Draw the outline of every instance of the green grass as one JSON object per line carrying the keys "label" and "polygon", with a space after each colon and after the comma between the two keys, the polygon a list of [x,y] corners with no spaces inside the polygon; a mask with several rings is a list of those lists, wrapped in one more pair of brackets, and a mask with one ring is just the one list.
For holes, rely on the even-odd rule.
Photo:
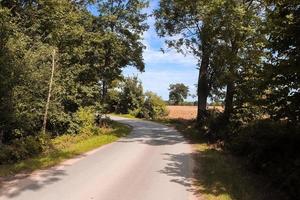
{"label": "green grass", "polygon": [[227,153],[221,150],[220,150],[203,143],[195,145],[196,152],[194,158],[195,158],[196,166],[195,171],[197,191],[198,194],[202,194],[205,199],[210,200],[250,200],[257,199],[255,200],[272,199],[281,199],[271,194],[268,184],[264,184],[264,182],[261,178],[256,175],[249,172],[245,167],[241,161]]}
{"label": "green grass", "polygon": [[243,160],[233,156],[229,153],[219,148],[215,145],[209,144],[207,142],[191,121],[185,120],[179,120],[161,119],[155,121],[174,127],[182,133],[193,145],[194,149],[195,171],[194,170],[195,177],[196,193],[206,200],[258,200],[271,199],[275,200],[284,199],[276,192],[271,188],[269,183],[261,177],[252,173],[246,168]]}
{"label": "green grass", "polygon": [[29,172],[33,171],[37,169],[41,169],[53,166],[67,159],[69,159],[104,145],[113,142],[117,140],[121,137],[123,137],[129,134],[131,130],[129,127],[116,122],[112,122],[111,128],[107,128],[102,130],[102,134],[98,135],[89,135],[91,136],[83,135],[65,135],[57,137],[51,141],[53,145],[52,149],[45,153],[36,157],[19,162],[14,164],[4,165],[0,165],[0,176],[6,176],[13,175],[20,172]]}
{"label": "green grass", "polygon": [[138,119],[136,117],[130,114],[122,114],[112,113],[109,115],[116,116],[132,119]]}

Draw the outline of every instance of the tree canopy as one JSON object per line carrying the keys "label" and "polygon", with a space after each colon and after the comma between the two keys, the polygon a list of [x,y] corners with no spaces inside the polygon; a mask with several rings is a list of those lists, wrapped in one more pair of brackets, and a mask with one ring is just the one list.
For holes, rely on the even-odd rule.
{"label": "tree canopy", "polygon": [[143,32],[149,27],[145,22],[147,16],[142,10],[148,5],[146,1],[140,0],[131,0],[125,1],[117,0],[97,1],[95,5],[99,11],[99,16],[94,16],[88,11],[87,6],[95,1],[46,0],[22,1],[24,0],[12,1],[2,0],[0,4],[0,41],[0,79],[0,141],[8,143],[15,139],[24,137],[28,135],[38,135],[41,129],[48,91],[52,62],[52,52],[56,49],[55,63],[56,69],[54,73],[53,86],[49,107],[47,126],[47,132],[53,135],[57,135],[73,131],[75,121],[74,114],[81,107],[95,106],[100,109],[104,107],[103,99],[110,84],[121,77],[122,67],[133,66],[141,71],[145,70],[142,54],[145,47],[141,42]]}
{"label": "tree canopy", "polygon": [[189,90],[188,86],[187,86],[182,83],[179,83],[175,84],[170,84],[169,89],[169,103],[171,104],[178,105],[183,103],[186,98],[187,98],[189,94]]}
{"label": "tree canopy", "polygon": [[[296,188],[300,185],[299,178],[300,170],[295,170],[299,159],[299,154],[295,153],[297,144],[299,140],[299,115],[300,111],[299,46],[299,24],[300,4],[299,0],[265,0],[261,1],[255,0],[194,0],[190,1],[180,0],[160,0],[160,6],[154,12],[156,20],[156,30],[159,36],[164,37],[168,46],[182,53],[194,55],[198,60],[199,78],[198,85],[198,106],[197,127],[202,135],[207,136],[210,142],[223,141],[225,148],[245,157],[252,169],[263,174],[286,190],[289,197],[294,198],[300,195]],[[208,110],[207,105],[208,97],[224,101],[224,112]],[[275,176],[275,171],[283,172]]]}

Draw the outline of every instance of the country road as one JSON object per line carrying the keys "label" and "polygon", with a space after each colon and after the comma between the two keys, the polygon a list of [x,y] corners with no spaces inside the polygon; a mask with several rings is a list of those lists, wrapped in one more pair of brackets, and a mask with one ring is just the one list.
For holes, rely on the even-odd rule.
{"label": "country road", "polygon": [[55,167],[44,170],[40,170],[35,172],[30,175],[24,175],[5,182],[1,183],[0,198],[2,200],[14,199],[19,200],[184,200],[195,199],[193,189],[191,185],[192,179],[192,148],[183,138],[180,134],[171,128],[160,124],[141,120],[129,119],[117,117],[111,117],[115,120],[129,125],[133,127],[133,131],[129,136],[111,144],[102,147],[71,160],[66,161]]}

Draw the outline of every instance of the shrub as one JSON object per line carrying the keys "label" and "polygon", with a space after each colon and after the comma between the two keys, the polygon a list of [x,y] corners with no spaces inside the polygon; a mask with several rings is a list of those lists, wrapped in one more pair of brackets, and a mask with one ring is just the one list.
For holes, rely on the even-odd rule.
{"label": "shrub", "polygon": [[144,100],[143,88],[140,79],[139,81],[137,77],[128,77],[124,79],[124,80],[119,86],[120,92],[118,93],[119,97],[119,98],[116,111],[118,113],[127,114],[131,111],[141,108],[142,104],[143,104]]}
{"label": "shrub", "polygon": [[224,117],[223,113],[217,110],[208,110],[206,114],[203,118],[202,122],[197,124],[198,128],[203,135],[209,140],[209,142],[215,143],[215,142],[227,140],[229,138],[231,130],[233,123],[228,124]]}
{"label": "shrub", "polygon": [[11,144],[3,145],[0,146],[0,164],[4,164],[13,163],[38,155],[44,151],[49,147],[49,139],[43,136],[29,136],[25,137],[13,140]]}
{"label": "shrub", "polygon": [[165,102],[159,96],[152,92],[147,92],[145,95],[145,100],[142,107],[130,112],[130,114],[136,117],[150,119],[156,119],[167,115],[167,108]]}
{"label": "shrub", "polygon": [[109,128],[112,123],[112,119],[111,121],[110,117],[106,116],[98,115],[97,118],[97,125],[101,128]]}
{"label": "shrub", "polygon": [[72,133],[77,133],[90,135],[99,133],[99,128],[98,128],[96,123],[97,121],[96,111],[95,111],[94,107],[80,107],[73,117],[74,118],[73,122],[70,126],[69,132]]}
{"label": "shrub", "polygon": [[238,155],[245,157],[248,165],[251,169],[268,177],[272,180],[272,183],[295,198],[300,197],[300,192],[298,189],[300,186],[300,152],[297,150],[300,142],[300,134],[296,132],[299,130],[299,126],[292,125],[281,122],[275,122],[264,120],[260,121],[257,121],[243,127],[238,131],[236,133],[236,137],[234,137],[228,147],[232,151]]}

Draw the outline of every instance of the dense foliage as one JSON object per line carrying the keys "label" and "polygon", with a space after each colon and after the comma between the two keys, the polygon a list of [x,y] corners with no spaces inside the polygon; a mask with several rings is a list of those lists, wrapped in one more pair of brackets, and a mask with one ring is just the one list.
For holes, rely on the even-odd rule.
{"label": "dense foliage", "polygon": [[246,158],[247,166],[253,171],[265,176],[269,179],[271,184],[286,192],[288,199],[297,199],[300,194],[298,189],[300,184],[300,169],[299,171],[300,156],[299,151],[297,151],[300,140],[299,131],[300,126],[296,126],[283,122],[276,122],[269,120],[264,120],[262,121],[257,121],[253,122],[248,125],[235,130],[236,137],[233,137],[231,141],[226,144],[228,148],[237,155]]}
{"label": "dense foliage", "polygon": [[189,90],[188,86],[187,86],[182,83],[179,83],[175,84],[170,84],[169,89],[169,103],[174,105],[178,105],[183,103],[186,98],[187,98],[189,94]]}
{"label": "dense foliage", "polygon": [[161,97],[152,92],[146,92],[145,95],[145,99],[143,105],[140,109],[135,111],[135,116],[144,118],[149,119],[157,119],[166,116],[168,111],[165,103],[162,99]]}
{"label": "dense foliage", "polygon": [[[17,162],[45,151],[50,147],[49,138],[68,133],[88,135],[99,133],[96,111],[101,112],[115,112],[153,119],[158,118],[166,114],[165,104],[160,97],[150,92],[144,93],[142,85],[137,78],[122,78],[121,73],[123,68],[131,65],[140,71],[144,71],[142,34],[148,27],[145,21],[147,16],[142,10],[147,7],[147,1],[141,0],[29,0],[1,0],[0,5],[0,164]],[[297,146],[299,142],[300,98],[300,50],[300,4],[298,0],[159,0],[159,6],[154,12],[157,34],[166,38],[167,45],[184,54],[191,54],[198,59],[199,79],[197,86],[198,102],[198,127],[212,142],[221,141],[222,146],[245,158],[250,168],[269,177],[272,182],[294,199],[299,198],[299,155]],[[170,85],[170,102],[179,105],[188,94],[188,88],[181,85]],[[224,113],[207,111],[207,102],[209,97],[221,101],[225,109]],[[46,127],[46,134],[41,133],[47,98],[50,99]],[[55,66],[53,86],[49,96],[49,82],[51,75],[51,66]],[[87,9],[91,2],[98,10],[98,15],[94,16]]]}
{"label": "dense foliage", "polygon": [[120,82],[118,89],[119,89],[118,101],[117,103],[116,112],[126,114],[139,108],[141,108],[144,100],[144,95],[143,88],[141,83],[136,76],[132,78],[128,77],[129,78],[125,78],[124,82]]}
{"label": "dense foliage", "polygon": [[130,114],[136,117],[142,118],[153,119],[159,118],[165,116],[167,113],[166,103],[159,96],[152,92],[148,92],[144,93],[143,88],[141,83],[137,77],[128,77],[123,80],[116,83],[115,87],[112,87],[108,92],[108,107],[106,108],[108,112],[113,112],[123,114]]}
{"label": "dense foliage", "polygon": [[[130,65],[141,71],[145,70],[142,55],[144,46],[141,42],[143,32],[149,28],[145,22],[147,16],[142,10],[147,6],[147,2],[142,0],[105,0],[96,2],[88,0],[79,1],[65,0],[18,0],[14,1],[2,0],[0,4],[0,143],[0,160],[12,162],[26,158],[43,151],[47,138],[67,133],[95,133],[96,120],[95,115],[96,109],[99,113],[104,109],[106,101],[106,93],[113,81],[121,77],[122,68]],[[47,98],[51,96],[46,126],[47,137],[41,133]],[[55,68],[52,89],[49,96],[49,84],[52,64]],[[88,11],[88,6],[91,2],[98,11],[97,17]],[[54,49],[57,53],[52,57]]]}

